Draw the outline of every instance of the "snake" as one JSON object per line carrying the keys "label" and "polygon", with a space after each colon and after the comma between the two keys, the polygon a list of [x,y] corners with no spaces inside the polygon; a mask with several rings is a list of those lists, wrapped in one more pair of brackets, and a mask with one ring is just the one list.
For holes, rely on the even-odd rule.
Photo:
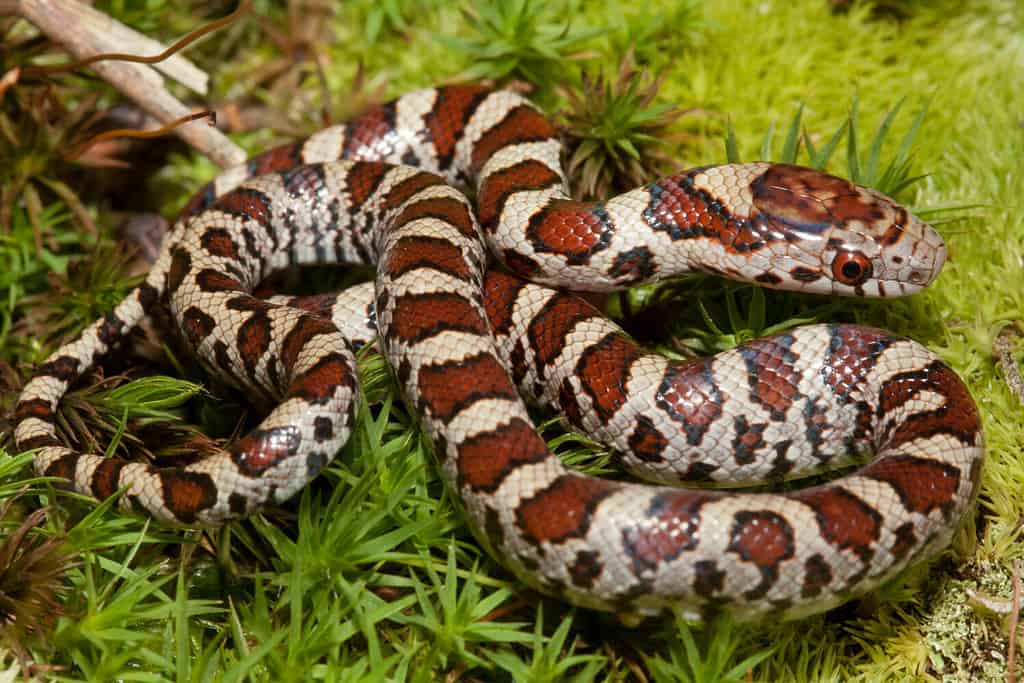
{"label": "snake", "polygon": [[[878,329],[842,323],[801,326],[706,357],[674,361],[648,352],[574,291],[609,292],[697,272],[797,292],[868,297],[912,295],[935,280],[947,257],[944,242],[933,228],[881,193],[815,169],[765,162],[696,167],[600,202],[573,200],[561,159],[564,147],[555,124],[522,94],[475,85],[451,85],[412,91],[308,138],[272,149],[222,173],[196,194],[172,226],[146,279],[111,311],[39,365],[16,403],[16,439],[20,449],[35,449],[35,469],[99,500],[123,490],[119,503],[173,525],[215,526],[294,496],[329,463],[353,430],[359,388],[353,349],[363,343],[377,343],[435,452],[437,466],[483,548],[527,585],[580,607],[646,616],[674,607],[696,620],[723,609],[742,619],[793,618],[821,612],[863,594],[946,547],[977,496],[984,448],[979,414],[969,391],[951,368],[919,343]],[[206,368],[272,408],[260,424],[228,446],[188,464],[163,467],[81,452],[61,441],[56,428],[59,403],[69,387],[158,306],[168,306],[180,334]],[[527,401],[560,411],[568,422],[616,449],[633,477],[597,478],[565,466],[533,426]],[[321,263],[374,263],[376,278],[350,295],[254,296],[260,281],[281,268]],[[850,470],[811,486],[737,490],[739,484],[788,480],[843,466]]]}

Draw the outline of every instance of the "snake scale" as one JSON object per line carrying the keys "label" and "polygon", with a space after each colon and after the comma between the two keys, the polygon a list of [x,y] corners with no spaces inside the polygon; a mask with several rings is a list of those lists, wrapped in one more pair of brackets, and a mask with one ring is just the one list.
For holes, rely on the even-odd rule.
{"label": "snake scale", "polygon": [[[462,502],[475,535],[488,551],[529,585],[585,607],[646,615],[676,605],[692,618],[723,608],[740,617],[794,617],[830,608],[875,586],[946,546],[977,492],[983,449],[979,415],[967,389],[951,369],[919,344],[879,330],[851,325],[811,325],[744,344],[712,357],[679,363],[647,354],[585,301],[549,286],[604,292],[696,271],[796,291],[859,296],[899,296],[917,291],[935,279],[945,260],[945,245],[933,229],[883,195],[821,172],[790,165],[757,163],[694,168],[602,202],[584,203],[569,198],[556,129],[527,99],[475,85],[417,90],[295,144],[274,149],[222,174],[194,197],[170,232],[147,279],[111,312],[42,364],[18,401],[16,436],[21,449],[37,449],[37,471],[69,480],[77,491],[101,498],[128,487],[122,501],[171,524],[216,525],[290,497],[317,475],[346,441],[352,426],[357,383],[352,344],[340,330],[349,319],[374,322],[384,354],[434,446],[444,478]],[[183,336],[206,367],[275,407],[261,424],[223,451],[177,469],[106,458],[69,449],[56,437],[55,412],[67,388],[160,302],[167,302]],[[566,468],[531,425],[520,394],[563,412],[569,422],[624,451],[622,464],[648,483],[598,479]],[[376,282],[342,298],[257,298],[251,292],[269,274],[285,266],[327,262],[376,263]],[[666,482],[729,483],[792,478],[868,456],[867,464],[828,483],[778,494],[666,486]],[[491,257],[509,272],[487,268]],[[475,205],[458,186],[475,191]]]}

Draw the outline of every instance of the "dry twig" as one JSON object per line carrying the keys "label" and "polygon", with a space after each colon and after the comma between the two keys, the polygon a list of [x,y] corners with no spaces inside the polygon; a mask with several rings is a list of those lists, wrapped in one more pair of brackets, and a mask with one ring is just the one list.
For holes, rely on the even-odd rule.
{"label": "dry twig", "polygon": [[[0,0],[0,14],[18,15],[29,21],[78,60],[86,60],[109,53],[115,58],[126,52],[148,52],[156,48],[168,52],[163,46],[83,3],[64,0]],[[156,118],[163,125],[191,116],[193,111],[167,91],[157,69],[201,93],[205,92],[207,75],[179,55],[161,55],[156,57],[166,57],[155,68],[142,63],[112,59],[94,62],[88,65],[118,90]],[[212,126],[197,124],[177,127],[174,132],[223,168],[243,162],[246,156],[243,150]],[[190,41],[186,37],[179,45]]]}
{"label": "dry twig", "polygon": [[183,124],[200,119],[207,119],[210,125],[216,125],[216,113],[211,111],[200,111],[183,117],[157,129],[149,130],[142,130],[122,128],[105,131],[86,140],[65,155],[66,160],[72,161],[81,157],[83,153],[96,144],[103,141],[122,137],[143,138],[159,137],[167,134]]}

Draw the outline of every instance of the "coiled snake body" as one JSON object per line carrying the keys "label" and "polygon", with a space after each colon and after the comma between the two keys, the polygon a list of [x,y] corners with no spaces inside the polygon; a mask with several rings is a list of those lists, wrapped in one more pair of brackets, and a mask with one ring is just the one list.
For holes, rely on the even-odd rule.
{"label": "coiled snake body", "polygon": [[[130,485],[123,501],[171,523],[216,524],[293,495],[323,468],[349,436],[357,384],[350,344],[326,316],[334,300],[260,299],[249,294],[266,275],[288,264],[367,261],[378,265],[371,305],[383,350],[434,445],[445,479],[462,500],[476,535],[492,554],[529,584],[585,607],[647,613],[678,604],[690,616],[721,606],[745,618],[769,613],[790,617],[826,609],[865,591],[947,544],[977,490],[983,448],[977,409],[958,376],[922,346],[878,330],[845,325],[811,326],[751,342],[711,358],[678,364],[644,354],[617,328],[578,298],[486,268],[489,252],[515,274],[535,282],[600,292],[695,271],[802,291],[871,296],[904,295],[934,279],[946,258],[943,242],[932,229],[880,194],[805,168],[760,163],[693,169],[597,204],[569,199],[555,129],[530,103],[513,93],[456,85],[413,92],[308,140],[273,150],[223,174],[195,197],[169,234],[148,279],[113,311],[42,364],[18,401],[16,437],[21,448],[38,448],[37,470],[70,479],[75,489],[101,498]],[[162,468],[75,452],[57,440],[54,413],[68,386],[165,297],[186,340],[209,368],[278,405],[259,426],[225,451],[182,468]],[[873,451],[871,463],[828,484],[786,493],[749,493],[610,481],[574,473],[550,453],[530,422],[515,385],[526,394],[564,411],[569,421],[624,450],[626,467],[649,480],[719,482],[791,477]],[[450,183],[469,184],[476,190],[476,209]],[[336,304],[339,325],[353,308],[365,314],[365,304]]]}

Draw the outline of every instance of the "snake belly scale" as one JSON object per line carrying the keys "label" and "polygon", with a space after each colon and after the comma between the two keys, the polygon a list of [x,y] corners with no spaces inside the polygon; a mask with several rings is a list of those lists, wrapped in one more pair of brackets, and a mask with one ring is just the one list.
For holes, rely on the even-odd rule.
{"label": "snake belly scale", "polygon": [[[44,362],[18,399],[16,437],[20,448],[35,448],[38,471],[65,478],[79,491],[102,498],[128,486],[122,501],[169,523],[214,525],[291,496],[318,474],[349,436],[358,386],[351,344],[341,332],[343,309],[374,320],[384,354],[434,446],[443,476],[461,500],[475,534],[488,551],[530,585],[584,607],[647,614],[676,604],[692,617],[722,607],[745,619],[770,614],[788,618],[826,609],[874,587],[946,545],[977,492],[983,449],[979,414],[962,381],[921,345],[876,329],[847,325],[812,325],[748,343],[709,358],[679,364],[646,354],[609,321],[575,296],[546,287],[607,291],[699,271],[777,288],[858,296],[910,295],[935,279],[946,257],[941,237],[905,209],[873,191],[810,169],[764,162],[692,169],[596,204],[568,197],[556,130],[522,96],[470,85],[418,90],[295,144],[273,150],[223,174],[195,196],[169,234],[146,281],[110,313]],[[77,452],[57,439],[55,413],[70,385],[162,300],[168,304],[183,336],[207,368],[276,405],[261,424],[222,452],[180,468],[160,468]],[[642,478],[657,482],[722,482],[790,478],[872,452],[868,464],[827,484],[780,494],[694,489],[593,478],[564,467],[531,425],[521,393],[564,412],[570,422],[628,452],[622,462]],[[376,263],[377,279],[357,305],[255,297],[250,293],[267,274],[289,265],[326,262]],[[475,189],[475,207],[456,185]],[[491,257],[513,274],[487,269]]]}

